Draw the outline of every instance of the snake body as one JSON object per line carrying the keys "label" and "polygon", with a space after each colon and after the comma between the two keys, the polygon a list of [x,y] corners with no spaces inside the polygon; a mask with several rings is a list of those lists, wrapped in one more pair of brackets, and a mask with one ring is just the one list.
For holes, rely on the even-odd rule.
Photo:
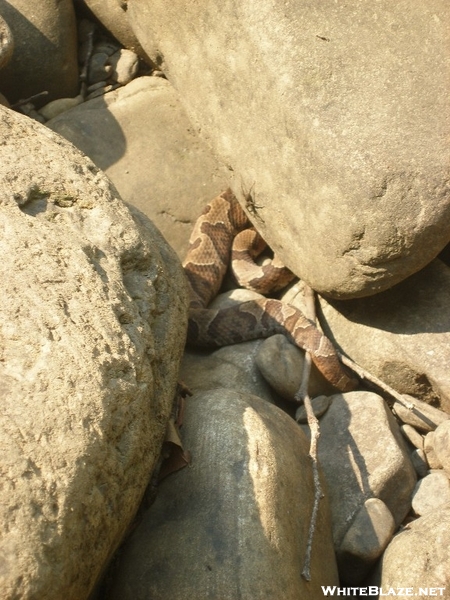
{"label": "snake body", "polygon": [[[211,309],[207,306],[218,293],[229,263],[233,241],[239,234],[251,226],[248,218],[231,191],[227,190],[210,202],[196,222],[190,240],[190,245],[183,266],[191,289],[191,298],[187,340],[189,344],[204,347],[220,347],[282,333],[293,343],[311,354],[312,360],[327,380],[342,391],[354,390],[356,382],[346,373],[332,344],[300,310],[279,300],[264,298],[248,301],[225,309]],[[258,291],[262,290],[274,269],[261,267],[260,277],[249,276],[250,288]],[[275,277],[279,288],[284,287],[292,276],[285,268],[275,264]],[[237,260],[246,261],[244,249],[238,245],[236,252]],[[260,246],[259,240],[254,244]]]}

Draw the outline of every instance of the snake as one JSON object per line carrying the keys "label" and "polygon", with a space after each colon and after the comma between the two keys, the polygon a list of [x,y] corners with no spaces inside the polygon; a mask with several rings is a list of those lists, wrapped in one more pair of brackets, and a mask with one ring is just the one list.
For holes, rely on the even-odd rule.
{"label": "snake", "polygon": [[349,391],[357,388],[357,382],[345,369],[333,344],[298,308],[275,298],[263,297],[246,301],[226,308],[210,308],[209,304],[219,292],[232,257],[238,282],[245,287],[261,293],[283,289],[294,276],[275,256],[273,261],[259,267],[256,277],[249,266],[266,245],[264,241],[254,229],[247,215],[231,190],[227,189],[208,203],[194,225],[183,265],[190,291],[187,344],[194,347],[215,348],[267,337],[281,333],[292,343],[310,354],[313,362],[326,379],[340,391]]}

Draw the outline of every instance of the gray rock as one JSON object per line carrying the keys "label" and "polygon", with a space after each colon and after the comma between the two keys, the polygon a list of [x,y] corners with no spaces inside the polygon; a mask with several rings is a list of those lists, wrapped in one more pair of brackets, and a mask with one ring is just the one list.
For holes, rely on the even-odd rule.
{"label": "gray rock", "polygon": [[[338,345],[355,361],[401,393],[419,397],[429,402],[439,400],[441,409],[450,414],[450,370],[446,367],[450,361],[450,268],[437,259],[420,272],[394,288],[375,297],[342,302],[327,303],[321,299],[321,305],[326,332],[331,333]],[[414,426],[415,422],[407,421]]]}
{"label": "gray rock", "polygon": [[116,82],[122,85],[125,85],[135,78],[138,70],[138,56],[133,51],[125,49],[121,49],[111,56],[109,62],[112,68],[111,77],[112,81]]}
{"label": "gray rock", "polygon": [[400,425],[400,429],[406,440],[410,442],[414,446],[419,449],[423,450],[424,444],[424,440],[423,436],[419,434],[415,428],[408,424]]}
{"label": "gray rock", "polygon": [[226,188],[225,172],[211,155],[210,150],[199,139],[181,107],[176,92],[166,80],[150,77],[142,77],[132,81],[127,86],[105,96],[85,103],[47,123],[47,125],[68,139],[85,153],[111,178],[122,197],[148,215],[181,257],[185,254],[193,224],[207,202]]}
{"label": "gray rock", "polygon": [[192,392],[221,388],[254,394],[272,403],[276,403],[278,399],[274,392],[262,376],[255,363],[255,357],[261,345],[261,339],[225,347],[212,351],[197,351],[193,349],[188,349],[183,356],[180,373],[180,378]]}
{"label": "gray rock", "polygon": [[328,484],[332,511],[334,544],[337,551],[340,546],[349,526],[367,499],[378,498],[386,504],[393,516],[397,527],[410,509],[412,491],[416,482],[416,475],[408,455],[403,438],[396,421],[382,398],[372,392],[352,392],[333,396],[331,406],[320,421],[321,436],[318,446],[318,456]]}
{"label": "gray rock", "polygon": [[0,90],[12,104],[22,98],[27,98],[44,90],[48,91],[47,102],[56,98],[77,96],[78,90],[77,38],[75,15],[72,0],[42,0],[37,3],[31,3],[27,0],[0,0],[0,13],[8,25],[15,41],[13,55],[1,72]]}
{"label": "gray rock", "polygon": [[218,156],[230,169],[233,189],[250,211],[263,236],[288,267],[318,291],[333,297],[348,298],[376,293],[389,287],[427,265],[450,240],[448,176],[450,120],[448,66],[449,51],[445,41],[450,22],[447,0],[409,5],[383,0],[344,4],[330,0],[314,3],[292,0],[278,4],[270,0],[245,5],[236,0],[219,5],[211,1],[195,3],[135,0],[129,4],[129,19],[143,47],[161,66],[180,94],[195,127],[200,128]]}
{"label": "gray rock", "polygon": [[313,480],[307,440],[293,420],[280,410],[255,396],[220,389],[196,395],[188,400],[182,434],[184,447],[192,453],[192,465],[172,475],[161,483],[155,502],[125,546],[114,569],[113,585],[107,596],[112,600],[172,599],[177,600],[213,598],[223,600],[264,598],[294,600],[304,597],[323,599],[321,585],[336,585],[338,580],[332,541],[327,498],[321,500],[312,556],[311,581],[307,583],[301,576],[313,499]]}
{"label": "gray rock", "polygon": [[411,461],[414,467],[419,478],[425,477],[428,474],[429,466],[426,455],[424,451],[420,449],[416,449],[410,454]]}
{"label": "gray rock", "polygon": [[417,483],[412,496],[412,507],[415,513],[421,516],[427,513],[433,512],[439,508],[444,504],[450,503],[450,482],[448,477],[445,472],[441,471],[434,471],[427,475]]}
{"label": "gray rock", "polygon": [[424,450],[426,457],[428,463],[431,469],[442,469],[443,467],[435,451],[434,442],[435,432],[429,432],[424,439]]}
{"label": "gray rock", "polygon": [[[292,401],[300,386],[302,377],[305,353],[288,341],[284,335],[278,334],[266,339],[260,346],[256,358],[256,363],[264,377],[275,391],[282,397]],[[309,393],[312,397],[324,394],[331,394],[336,391],[326,380],[313,364],[311,371],[309,386]]]}
{"label": "gray rock", "polygon": [[445,600],[449,600],[450,572],[450,554],[448,550],[450,546],[450,504],[447,505],[410,523],[397,535],[393,539],[387,548],[375,572],[368,583],[382,587],[385,592],[390,588],[405,587],[412,588],[414,594],[419,594],[419,588],[431,588],[435,590],[428,595],[435,595]]}
{"label": "gray rock", "polygon": [[[424,433],[434,431],[438,425],[450,419],[449,414],[407,394],[403,394],[407,405],[402,404],[397,401],[394,405],[394,411],[397,417],[406,424]],[[449,403],[444,399],[446,406]],[[411,409],[408,405],[412,406]]]}
{"label": "gray rock", "polygon": [[0,15],[0,69],[4,67],[8,62],[12,55],[14,44],[14,40],[11,32],[7,24],[4,19]]}
{"label": "gray rock", "polygon": [[[330,397],[322,395],[311,399],[311,404],[314,414],[316,418],[320,418],[328,409],[330,405],[331,401]],[[301,405],[297,410],[295,416],[296,421],[301,424],[307,423],[307,415],[306,410],[304,405]]]}
{"label": "gray rock", "polygon": [[360,584],[382,553],[392,538],[395,528],[394,518],[385,504],[379,498],[371,498],[365,501],[346,533],[337,553],[338,566],[340,578],[349,584],[354,585]]}
{"label": "gray rock", "polygon": [[88,84],[94,84],[104,80],[108,80],[112,72],[112,67],[109,63],[110,56],[105,52],[95,52],[92,56],[89,62],[88,77]]}
{"label": "gray rock", "polygon": [[73,98],[61,98],[53,101],[43,106],[38,112],[47,120],[51,119],[82,103],[85,100],[81,94]]}
{"label": "gray rock", "polygon": [[450,475],[450,421],[445,421],[438,426],[434,433],[433,442],[433,448],[438,460],[446,472],[449,477]]}
{"label": "gray rock", "polygon": [[0,106],[0,192],[2,301],[0,306],[2,334],[0,442],[2,459],[2,487],[0,497],[0,520],[3,525],[0,546],[0,586],[2,598],[34,598],[78,600],[87,597],[112,552],[116,549],[134,516],[160,451],[172,404],[186,328],[186,296],[182,271],[174,254],[151,223],[136,210],[131,214],[109,181],[91,161],[60,136],[24,116]]}

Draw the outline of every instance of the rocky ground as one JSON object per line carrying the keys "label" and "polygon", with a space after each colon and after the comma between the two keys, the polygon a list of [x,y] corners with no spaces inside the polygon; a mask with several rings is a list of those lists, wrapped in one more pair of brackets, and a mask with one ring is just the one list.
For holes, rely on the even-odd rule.
{"label": "rocky ground", "polygon": [[[274,599],[323,598],[323,586],[347,587],[349,596],[366,595],[353,588],[428,588],[428,594],[450,599],[450,375],[450,272],[445,245],[450,239],[445,97],[445,44],[439,43],[448,19],[443,3],[407,10],[386,5],[360,13],[325,1],[313,16],[292,5],[284,16],[263,1],[258,18],[239,3],[204,9],[144,1],[46,0],[32,9],[26,1],[0,2],[1,136],[0,188],[2,229],[2,385],[4,404],[1,420],[2,476],[1,598],[71,599]],[[304,354],[280,335],[210,351],[183,350],[187,319],[187,290],[179,260],[185,255],[193,224],[205,203],[231,184],[257,226],[295,272],[319,291],[318,314],[323,329],[343,352],[383,382],[384,391],[363,378],[359,390],[340,394],[313,369],[309,390],[321,430],[318,451],[323,491],[312,543],[309,578],[303,573],[315,493],[305,409],[293,401],[303,372]],[[238,290],[229,278],[213,305],[222,307],[254,297],[254,292]],[[304,285],[296,280],[280,297],[304,310]],[[175,389],[182,380],[193,395]]]}

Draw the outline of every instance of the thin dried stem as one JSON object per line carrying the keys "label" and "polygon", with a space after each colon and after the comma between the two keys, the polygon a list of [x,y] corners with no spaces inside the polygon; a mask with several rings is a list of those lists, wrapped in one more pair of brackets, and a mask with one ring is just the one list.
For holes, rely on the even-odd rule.
{"label": "thin dried stem", "polygon": [[[311,401],[308,390],[312,361],[310,353],[306,351],[301,384],[295,396],[297,402],[303,402],[306,412],[308,424],[311,432],[311,438],[309,455],[311,459],[312,464],[314,487],[314,500],[310,523],[303,567],[301,575],[305,580],[310,581],[311,577],[310,571],[313,540],[316,526],[320,500],[323,496],[319,474],[317,452],[317,446],[320,435],[319,422],[314,414]],[[314,323],[316,319],[315,302],[315,295],[313,290],[305,285],[306,316]]]}
{"label": "thin dried stem", "polygon": [[356,363],[345,355],[341,354],[339,356],[342,363],[348,367],[364,382],[364,380],[376,388],[390,396],[394,401],[399,403],[409,410],[414,410],[415,406],[403,396],[383,381]]}

